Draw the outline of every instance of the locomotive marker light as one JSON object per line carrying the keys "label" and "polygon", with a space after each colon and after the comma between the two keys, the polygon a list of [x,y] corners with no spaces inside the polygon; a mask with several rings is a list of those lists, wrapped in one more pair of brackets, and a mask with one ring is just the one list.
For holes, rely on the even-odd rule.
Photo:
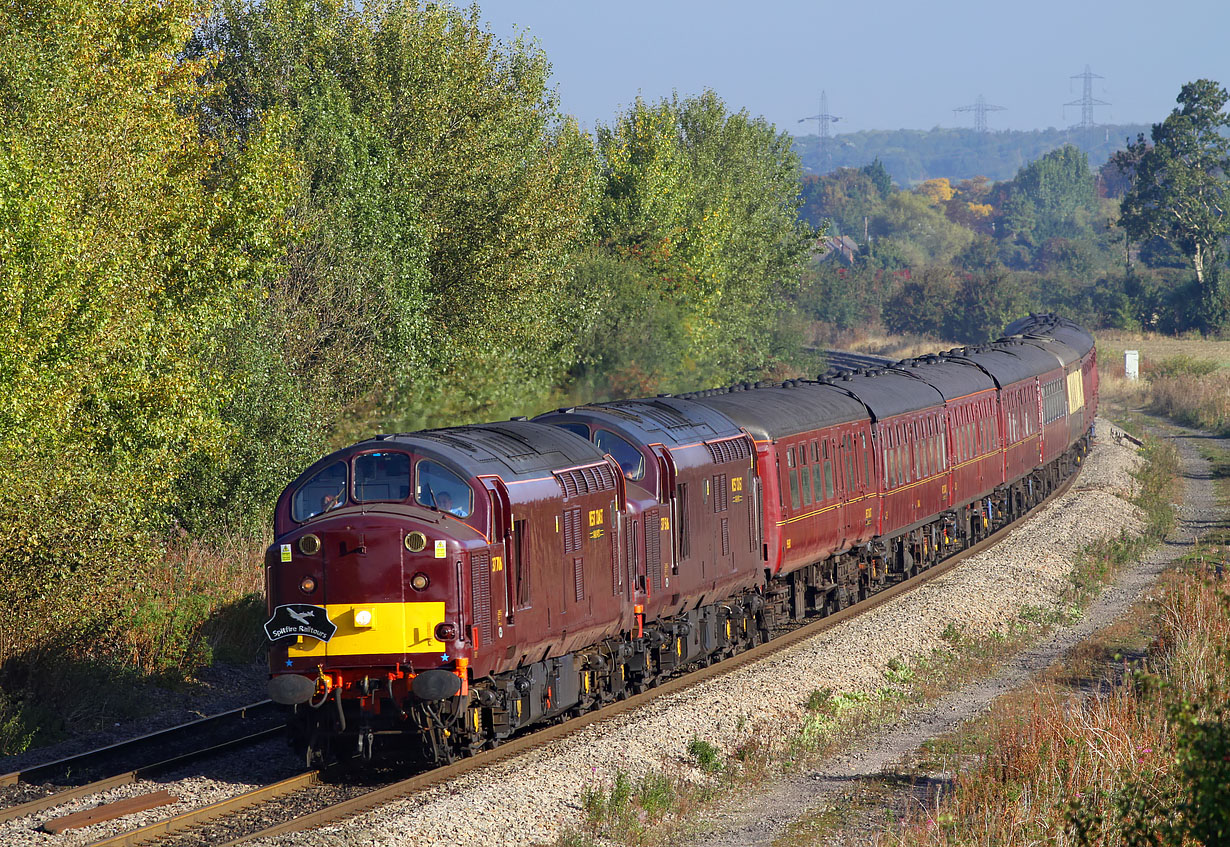
{"label": "locomotive marker light", "polygon": [[414,575],[411,580],[411,584],[414,589],[418,591],[423,591],[429,586],[430,582],[429,578],[426,573],[419,572]]}

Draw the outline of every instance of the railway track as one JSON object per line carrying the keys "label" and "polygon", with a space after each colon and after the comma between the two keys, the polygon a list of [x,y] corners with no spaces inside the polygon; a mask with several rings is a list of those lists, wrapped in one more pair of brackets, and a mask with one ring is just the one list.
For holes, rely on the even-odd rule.
{"label": "railway track", "polygon": [[[229,847],[261,838],[274,838],[332,823],[457,778],[469,772],[508,759],[556,741],[593,724],[642,707],[658,697],[673,694],[772,656],[865,612],[870,611],[951,571],[964,560],[994,546],[1020,524],[1016,522],[906,580],[884,587],[856,605],[782,633],[770,641],[724,661],[671,680],[645,692],[568,721],[509,740],[497,748],[430,771],[375,786],[329,784],[330,776],[320,771],[306,772],[164,820],[93,842],[89,847],[127,847],[169,838],[173,844],[206,844]],[[1054,501],[1068,491],[1079,473],[1067,479],[1041,506]]]}
{"label": "railway track", "polygon": [[0,775],[0,786],[22,787],[41,796],[0,809],[0,823],[5,822],[140,780],[150,778],[196,761],[276,737],[283,732],[283,717],[273,702],[267,700],[80,754]]}

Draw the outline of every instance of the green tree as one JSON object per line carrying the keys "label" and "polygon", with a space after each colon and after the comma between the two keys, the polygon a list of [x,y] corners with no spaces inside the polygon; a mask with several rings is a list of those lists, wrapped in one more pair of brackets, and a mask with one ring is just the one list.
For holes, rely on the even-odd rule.
{"label": "green tree", "polygon": [[[678,314],[682,333],[671,336],[680,347],[662,361],[674,363],[656,377],[671,388],[693,387],[765,371],[778,358],[771,332],[781,292],[794,288],[813,233],[797,220],[799,167],[788,137],[743,111],[732,114],[712,91],[695,98],[665,100],[652,104],[639,100],[611,126],[598,127],[596,144],[603,190],[595,211],[594,229],[605,252],[638,263],[644,284],[654,289],[628,303],[622,319],[635,323],[645,317],[636,305],[669,301]],[[620,302],[610,301],[600,309],[622,309]],[[579,289],[573,298],[593,295]]]}
{"label": "green tree", "polygon": [[266,282],[265,296],[240,327],[219,338],[221,365],[242,376],[242,388],[224,409],[230,427],[227,451],[197,454],[181,482],[181,520],[192,527],[225,520],[251,530],[265,525],[270,501],[302,466],[329,447],[379,429],[411,429],[523,411],[533,397],[546,394],[571,360],[575,340],[564,293],[579,246],[588,240],[589,206],[595,184],[591,143],[557,109],[544,54],[525,42],[502,43],[480,25],[477,11],[405,0],[377,0],[359,6],[340,0],[222,0],[193,45],[193,55],[223,55],[208,77],[213,89],[201,123],[209,138],[254,138],[270,113],[290,116],[283,149],[301,163],[293,180],[301,235]]}
{"label": "green tree", "polygon": [[1072,145],[1064,145],[1021,168],[1015,178],[1008,184],[1002,210],[1003,235],[1015,238],[1032,251],[1049,239],[1057,237],[1071,238],[1075,233],[1088,237],[1093,217],[1098,209],[1094,175],[1089,168],[1087,155]]}
{"label": "green tree", "polygon": [[0,6],[0,356],[0,485],[6,493],[0,512],[0,653],[27,645],[50,626],[94,626],[121,615],[141,590],[133,568],[157,556],[185,455],[225,450],[226,429],[218,410],[236,390],[229,374],[215,366],[219,334],[242,321],[289,235],[284,215],[292,171],[280,149],[284,120],[273,114],[240,147],[227,138],[201,139],[195,115],[202,97],[198,80],[214,57],[178,59],[200,10],[187,0],[151,4],[134,0],[20,0]]}
{"label": "green tree", "polygon": [[[213,77],[220,85],[212,134],[249,132],[252,114],[280,108],[296,119],[288,144],[303,157],[304,212],[312,231],[303,244],[312,254],[327,248],[332,258],[312,264],[326,277],[358,273],[363,287],[381,291],[379,351],[394,379],[382,417],[393,425],[415,425],[482,416],[530,390],[546,390],[568,359],[569,330],[555,315],[578,248],[586,240],[593,181],[592,150],[573,122],[559,114],[545,54],[525,40],[503,43],[481,25],[477,6],[467,11],[415,0],[376,0],[357,7],[344,0],[226,0],[201,38],[201,48],[225,53]],[[329,290],[336,281],[323,277],[318,284]]]}
{"label": "green tree", "polygon": [[1184,85],[1176,101],[1180,104],[1162,123],[1153,125],[1150,146],[1141,134],[1120,160],[1125,165],[1134,164],[1132,186],[1122,200],[1120,224],[1137,244],[1158,235],[1186,254],[1194,270],[1201,293],[1199,308],[1201,323],[1208,329],[1221,328],[1230,318],[1230,307],[1220,272],[1224,257],[1224,244],[1230,225],[1226,210],[1230,156],[1230,141],[1222,132],[1230,123],[1230,119],[1224,110],[1229,96],[1224,88],[1211,80],[1201,79]]}

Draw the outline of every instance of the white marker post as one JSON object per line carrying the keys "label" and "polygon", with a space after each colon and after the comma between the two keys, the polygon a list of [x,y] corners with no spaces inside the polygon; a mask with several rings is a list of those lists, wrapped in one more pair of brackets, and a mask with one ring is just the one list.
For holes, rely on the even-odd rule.
{"label": "white marker post", "polygon": [[1127,350],[1125,353],[1125,375],[1128,380],[1134,381],[1139,379],[1139,352],[1136,350]]}

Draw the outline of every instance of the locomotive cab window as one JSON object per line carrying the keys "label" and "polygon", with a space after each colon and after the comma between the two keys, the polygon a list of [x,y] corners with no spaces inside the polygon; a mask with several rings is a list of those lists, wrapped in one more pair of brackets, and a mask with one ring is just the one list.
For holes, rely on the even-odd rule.
{"label": "locomotive cab window", "polygon": [[299,523],[323,513],[347,504],[347,467],[345,462],[339,461],[323,469],[302,485],[292,499],[292,518]]}
{"label": "locomotive cab window", "polygon": [[580,423],[556,423],[554,426],[573,433],[587,440],[590,440],[589,428],[586,424]]}
{"label": "locomotive cab window", "polygon": [[599,448],[613,457],[619,465],[623,472],[625,477],[634,481],[642,479],[645,474],[645,462],[643,454],[634,446],[621,436],[606,430],[599,429],[595,431],[593,441]]}
{"label": "locomotive cab window", "polygon": [[386,453],[365,453],[356,457],[353,463],[355,501],[361,502],[384,501],[403,501],[409,497],[410,489],[410,459],[408,455],[396,452]]}
{"label": "locomotive cab window", "polygon": [[448,468],[429,460],[420,460],[416,468],[415,498],[419,504],[463,518],[469,517],[473,509],[472,492],[468,484],[459,476]]}

